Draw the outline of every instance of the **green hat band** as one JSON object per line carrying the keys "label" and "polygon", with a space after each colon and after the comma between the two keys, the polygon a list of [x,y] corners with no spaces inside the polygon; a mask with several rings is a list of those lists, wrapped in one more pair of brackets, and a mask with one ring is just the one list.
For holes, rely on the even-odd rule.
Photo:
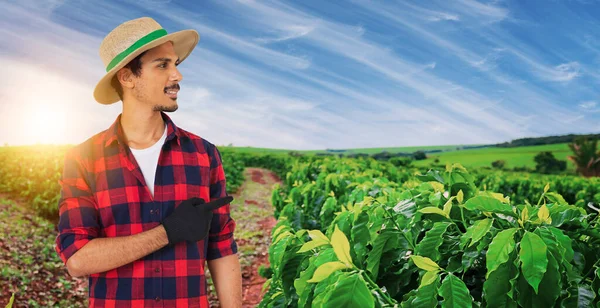
{"label": "green hat band", "polygon": [[121,61],[128,56],[133,52],[144,45],[163,36],[167,35],[167,31],[163,29],[158,29],[160,30],[156,30],[141,38],[133,44],[128,48],[116,56],[109,64],[106,69],[107,72],[113,68]]}

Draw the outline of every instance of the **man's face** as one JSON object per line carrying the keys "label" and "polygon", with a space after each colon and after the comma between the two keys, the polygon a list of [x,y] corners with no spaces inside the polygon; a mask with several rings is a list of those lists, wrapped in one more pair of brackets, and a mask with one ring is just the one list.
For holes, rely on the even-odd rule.
{"label": "man's face", "polygon": [[133,76],[135,81],[135,85],[133,89],[133,94],[137,100],[150,106],[155,111],[175,112],[178,108],[177,101],[177,94],[179,90],[179,83],[182,77],[176,66],[179,64],[179,59],[174,50],[172,42],[167,42],[147,51],[141,58],[141,73],[139,77]]}

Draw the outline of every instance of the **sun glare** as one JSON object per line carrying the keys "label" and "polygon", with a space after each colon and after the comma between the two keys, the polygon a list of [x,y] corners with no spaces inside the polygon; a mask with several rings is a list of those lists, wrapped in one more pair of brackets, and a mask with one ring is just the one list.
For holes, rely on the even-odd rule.
{"label": "sun glare", "polygon": [[26,140],[30,140],[32,143],[55,144],[64,143],[64,138],[67,133],[66,120],[65,114],[60,110],[54,110],[47,105],[39,104],[33,106],[25,116],[26,118],[25,123],[29,123],[25,129]]}

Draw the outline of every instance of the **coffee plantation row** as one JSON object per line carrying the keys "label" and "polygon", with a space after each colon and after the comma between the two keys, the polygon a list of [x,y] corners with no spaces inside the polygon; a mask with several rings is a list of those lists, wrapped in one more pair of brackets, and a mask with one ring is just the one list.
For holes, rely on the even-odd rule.
{"label": "coffee plantation row", "polygon": [[[286,183],[274,189],[272,199],[278,224],[272,231],[273,240],[269,253],[271,268],[260,272],[269,278],[261,307],[306,306],[347,307],[433,307],[437,305],[452,307],[484,306],[523,307],[598,307],[600,244],[598,208],[600,201],[600,180],[570,176],[553,176],[480,170],[466,170],[459,165],[433,169],[398,168],[388,163],[365,158],[352,159],[244,153],[223,146],[221,150],[230,194],[243,183],[244,167],[253,166],[274,170]],[[55,222],[58,217],[59,181],[66,147],[5,147],[0,149],[0,192],[24,199],[39,215]]]}
{"label": "coffee plantation row", "polygon": [[[570,205],[552,187],[572,188],[570,185],[550,183],[540,187],[535,199],[516,202],[503,194],[479,188],[475,185],[475,177],[457,164],[440,171],[430,171],[402,183],[388,180],[386,176],[394,173],[388,166],[371,161],[327,160],[294,164],[286,178],[286,185],[273,191],[272,199],[279,220],[272,232],[272,244],[269,251],[271,267],[266,292],[260,307],[344,307],[470,307],[600,307],[600,239],[598,211],[592,206]],[[487,179],[489,187],[510,185],[511,179],[495,183]],[[535,183],[521,186],[526,190],[538,187]]]}

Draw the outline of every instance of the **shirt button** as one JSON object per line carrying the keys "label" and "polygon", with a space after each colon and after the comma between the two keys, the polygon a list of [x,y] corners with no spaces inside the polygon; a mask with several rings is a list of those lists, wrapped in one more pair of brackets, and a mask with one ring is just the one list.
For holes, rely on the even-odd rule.
{"label": "shirt button", "polygon": [[155,272],[159,273],[158,272],[161,270],[159,268],[155,268]]}
{"label": "shirt button", "polygon": [[160,301],[160,297],[156,296],[158,297],[155,298],[156,302]]}

